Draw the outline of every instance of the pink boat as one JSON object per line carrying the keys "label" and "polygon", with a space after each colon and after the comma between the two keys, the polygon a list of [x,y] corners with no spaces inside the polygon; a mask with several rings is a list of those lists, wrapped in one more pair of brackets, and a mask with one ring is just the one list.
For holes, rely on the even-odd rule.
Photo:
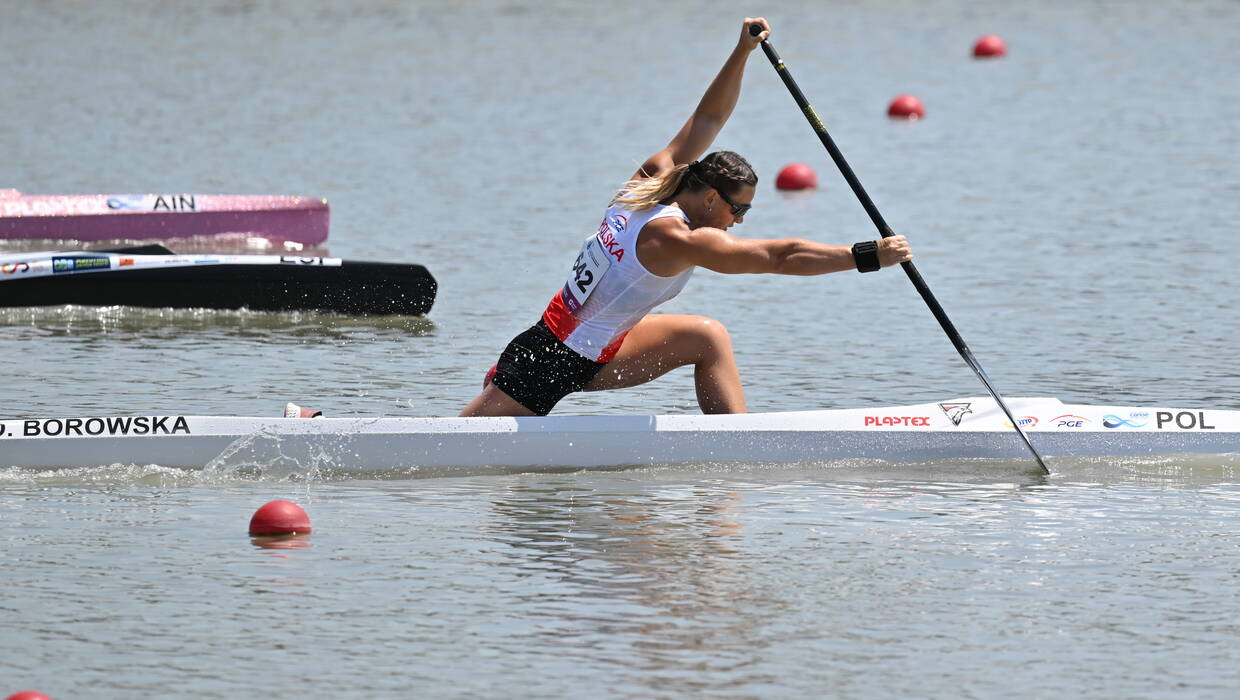
{"label": "pink boat", "polygon": [[292,196],[157,194],[135,195],[24,195],[13,189],[0,189],[0,239],[48,239],[88,241],[111,240],[183,239],[224,234],[240,234],[280,242],[286,241],[309,245],[321,244],[328,237],[329,205],[325,199]]}

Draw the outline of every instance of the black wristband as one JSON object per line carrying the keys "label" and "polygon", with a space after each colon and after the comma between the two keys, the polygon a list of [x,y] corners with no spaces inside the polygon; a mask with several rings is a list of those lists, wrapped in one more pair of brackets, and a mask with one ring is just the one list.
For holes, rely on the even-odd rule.
{"label": "black wristband", "polygon": [[852,252],[858,271],[862,273],[877,271],[881,268],[878,253],[878,242],[873,240],[857,242],[852,247]]}

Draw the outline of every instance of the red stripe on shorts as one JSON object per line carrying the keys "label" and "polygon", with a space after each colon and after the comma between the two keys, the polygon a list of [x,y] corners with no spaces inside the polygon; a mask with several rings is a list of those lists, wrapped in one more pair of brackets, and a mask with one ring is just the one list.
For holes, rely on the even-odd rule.
{"label": "red stripe on shorts", "polygon": [[545,310],[542,318],[544,322],[554,335],[562,342],[566,341],[570,334],[576,329],[580,322],[578,318],[570,312],[563,298],[564,291],[557,292]]}

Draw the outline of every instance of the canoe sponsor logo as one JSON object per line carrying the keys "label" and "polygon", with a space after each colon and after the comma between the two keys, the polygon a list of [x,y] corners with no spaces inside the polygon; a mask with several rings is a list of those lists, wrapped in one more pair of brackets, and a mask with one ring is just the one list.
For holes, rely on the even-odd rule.
{"label": "canoe sponsor logo", "polygon": [[139,210],[143,209],[142,203],[144,198],[140,197],[111,197],[106,200],[107,207],[111,210]]}
{"label": "canoe sponsor logo", "polygon": [[0,273],[8,275],[19,273],[24,273],[30,271],[30,263],[22,261],[23,262],[6,263],[0,266]]}
{"label": "canoe sponsor logo", "polygon": [[55,273],[89,270],[107,269],[111,267],[110,260],[105,257],[52,257],[52,272]]}
{"label": "canoe sponsor logo", "polygon": [[110,197],[106,200],[106,204],[109,209],[115,211],[186,211],[190,212],[197,211],[195,195],[155,195],[153,201],[148,196],[120,196]]}
{"label": "canoe sponsor logo", "polygon": [[1053,427],[1060,428],[1083,428],[1090,420],[1079,415],[1066,414],[1053,418],[1050,422]]}
{"label": "canoe sponsor logo", "polygon": [[1113,414],[1104,415],[1102,420],[1103,426],[1109,429],[1128,428],[1140,428],[1145,427],[1148,423],[1149,413],[1145,411],[1135,411],[1129,413],[1128,417],[1124,418]]}
{"label": "canoe sponsor logo", "polygon": [[[1017,418],[1018,425],[1023,429],[1036,427],[1039,422],[1037,418],[1032,416],[1022,416]],[[1008,428],[1013,428],[1014,426],[1006,420],[1003,425]]]}
{"label": "canoe sponsor logo", "polygon": [[1214,430],[1215,426],[1207,424],[1204,411],[1181,411],[1177,412],[1159,411],[1155,413],[1156,428],[1162,429],[1171,425],[1186,430],[1196,429],[1207,430]]}
{"label": "canoe sponsor logo", "polygon": [[[185,416],[122,416],[124,417],[47,419],[22,420],[22,436],[27,437],[90,436],[191,434]],[[0,437],[6,437],[7,426],[0,422]]]}
{"label": "canoe sponsor logo", "polygon": [[[320,257],[308,257],[290,256],[280,255],[280,264],[309,265],[324,265],[324,258]],[[219,262],[214,260],[210,262]]]}
{"label": "canoe sponsor logo", "polygon": [[896,426],[911,427],[930,427],[930,418],[926,416],[864,416],[864,426],[881,426],[892,427]]}
{"label": "canoe sponsor logo", "polygon": [[965,416],[972,413],[971,407],[971,403],[940,403],[939,406],[944,412],[954,425],[959,426]]}

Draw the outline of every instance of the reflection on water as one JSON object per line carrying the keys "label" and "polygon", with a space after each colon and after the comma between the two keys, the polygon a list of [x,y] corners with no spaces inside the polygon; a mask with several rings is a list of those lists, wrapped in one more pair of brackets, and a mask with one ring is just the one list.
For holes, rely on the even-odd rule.
{"label": "reflection on water", "polygon": [[[744,526],[745,507],[738,492],[723,484],[679,485],[642,493],[596,491],[570,479],[548,478],[532,484],[516,483],[493,498],[482,535],[505,545],[507,564],[529,587],[513,594],[537,621],[539,637],[588,663],[601,653],[627,657],[626,666],[641,673],[616,672],[649,691],[668,689],[664,683],[679,691],[726,688],[744,677],[760,652],[737,642],[753,635],[761,625],[757,601],[750,600]],[[705,670],[725,674],[712,680],[686,679],[683,675]]]}
{"label": "reflection on water", "polygon": [[252,536],[250,541],[253,546],[260,549],[278,550],[303,549],[311,545],[310,538],[312,533],[291,533],[289,534],[256,536]]}
{"label": "reflection on water", "polygon": [[125,307],[91,307],[67,305],[52,307],[24,307],[0,309],[0,338],[12,339],[96,334],[113,336],[180,336],[181,332],[208,332],[232,336],[251,333],[288,335],[303,340],[319,337],[329,339],[343,337],[355,332],[395,332],[413,337],[432,335],[436,324],[428,318],[411,316],[359,316],[314,312],[268,312],[243,310],[147,308]]}

